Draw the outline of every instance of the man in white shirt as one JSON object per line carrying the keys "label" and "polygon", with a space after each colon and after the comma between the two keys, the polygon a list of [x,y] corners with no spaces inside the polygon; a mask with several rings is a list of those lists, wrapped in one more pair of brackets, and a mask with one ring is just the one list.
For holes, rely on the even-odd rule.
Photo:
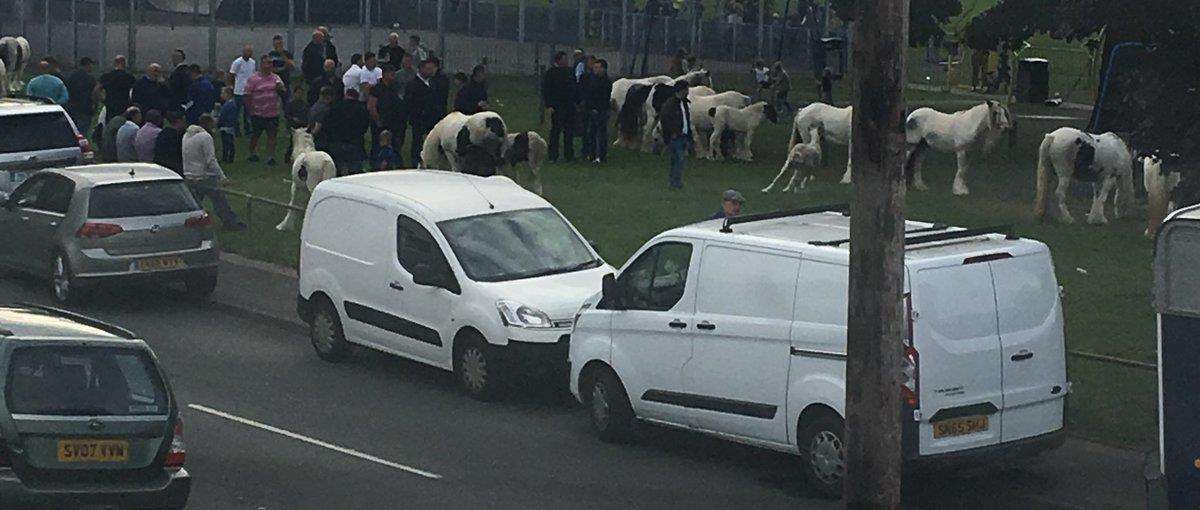
{"label": "man in white shirt", "polygon": [[383,73],[382,69],[377,64],[377,55],[371,52],[367,52],[364,57],[363,61],[364,63],[359,72],[359,92],[360,101],[365,103],[370,94],[372,88],[382,77]]}
{"label": "man in white shirt", "polygon": [[241,124],[248,133],[250,126],[249,112],[244,103],[244,93],[246,84],[249,79],[256,71],[256,61],[252,58],[253,52],[251,45],[245,45],[242,50],[242,55],[232,62],[229,73],[233,78],[234,99],[243,121]]}
{"label": "man in white shirt", "polygon": [[342,76],[343,90],[359,90],[360,82],[360,75],[363,68],[362,63],[363,59],[361,54],[353,54],[351,57],[351,65]]}

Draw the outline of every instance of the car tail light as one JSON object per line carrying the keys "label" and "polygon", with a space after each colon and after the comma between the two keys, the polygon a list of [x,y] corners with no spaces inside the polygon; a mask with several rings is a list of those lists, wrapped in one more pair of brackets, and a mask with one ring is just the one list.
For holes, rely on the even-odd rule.
{"label": "car tail light", "polygon": [[186,448],[183,437],[183,423],[181,418],[177,418],[175,422],[173,435],[169,451],[164,462],[164,467],[172,469],[179,469],[183,467],[186,459]]}
{"label": "car tail light", "polygon": [[0,467],[11,467],[12,464],[12,460],[5,440],[0,439]]}
{"label": "car tail light", "polygon": [[119,234],[123,232],[123,228],[119,225],[114,224],[91,222],[87,222],[76,231],[76,236],[82,238],[104,238]]}
{"label": "car tail light", "polygon": [[93,152],[93,150],[88,139],[82,134],[76,133],[75,135],[78,145],[85,157],[91,155]]}
{"label": "car tail light", "polygon": [[913,336],[913,313],[910,293],[905,298],[905,303],[907,330],[902,361],[902,373],[904,378],[901,389],[902,395],[906,403],[914,409],[919,407],[919,354],[915,347]]}
{"label": "car tail light", "polygon": [[190,228],[196,228],[201,229],[208,228],[212,223],[211,217],[207,212],[203,212],[201,215],[189,217],[185,221],[185,227]]}

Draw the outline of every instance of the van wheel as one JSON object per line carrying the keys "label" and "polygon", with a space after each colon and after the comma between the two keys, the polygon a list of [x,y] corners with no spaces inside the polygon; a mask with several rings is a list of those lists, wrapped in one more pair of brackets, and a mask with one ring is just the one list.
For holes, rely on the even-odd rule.
{"label": "van wheel", "polygon": [[199,302],[207,301],[215,290],[218,280],[216,271],[206,271],[189,275],[184,278],[185,297],[189,300]]}
{"label": "van wheel", "polygon": [[635,417],[626,390],[615,374],[610,370],[601,368],[593,370],[582,393],[589,411],[591,425],[598,438],[606,442],[626,442],[632,437],[635,427]]}
{"label": "van wheel", "polygon": [[824,497],[841,498],[845,468],[844,421],[834,413],[822,410],[816,412],[802,422],[798,437],[803,463],[804,475],[810,486],[820,492]]}
{"label": "van wheel", "polygon": [[67,305],[76,304],[80,301],[83,293],[72,273],[67,259],[62,254],[56,254],[53,260],[51,270],[51,288],[52,294],[56,302]]}
{"label": "van wheel", "polygon": [[500,376],[497,357],[495,351],[483,338],[473,334],[466,334],[456,341],[453,367],[456,378],[460,387],[471,397],[483,401],[491,401],[499,396]]}
{"label": "van wheel", "polygon": [[336,362],[344,359],[349,350],[349,345],[345,338],[340,318],[334,306],[327,301],[322,301],[318,305],[310,325],[310,339],[316,353],[323,361]]}

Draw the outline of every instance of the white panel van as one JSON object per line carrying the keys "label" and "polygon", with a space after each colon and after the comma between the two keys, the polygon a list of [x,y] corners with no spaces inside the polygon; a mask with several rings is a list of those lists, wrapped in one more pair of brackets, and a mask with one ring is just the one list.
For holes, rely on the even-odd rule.
{"label": "white panel van", "polygon": [[613,272],[582,236],[551,204],[505,177],[481,177],[441,171],[389,171],[332,179],[318,185],[309,201],[301,235],[298,313],[310,327],[311,340],[319,357],[339,361],[354,343],[456,372],[460,385],[475,398],[491,398],[508,373],[566,374],[566,338],[580,304],[600,290],[602,276]]}
{"label": "white panel van", "polygon": [[[810,482],[828,494],[840,494],[843,464],[849,218],[844,213],[816,210],[738,218],[736,227],[716,220],[670,230],[647,242],[579,313],[570,340],[571,392],[588,407],[595,432],[604,440],[624,439],[639,420],[686,428],[802,456]],[[1063,441],[1065,397],[1068,391],[1060,294],[1048,248],[1039,242],[981,230],[969,230],[909,221],[904,284],[911,331],[904,346],[903,433],[905,459],[916,462],[1038,452],[1058,446]]]}

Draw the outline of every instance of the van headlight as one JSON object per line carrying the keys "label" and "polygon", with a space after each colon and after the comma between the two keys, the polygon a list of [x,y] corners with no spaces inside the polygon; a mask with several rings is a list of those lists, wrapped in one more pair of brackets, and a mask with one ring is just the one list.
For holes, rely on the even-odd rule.
{"label": "van headlight", "polygon": [[524,328],[549,328],[553,327],[553,323],[548,314],[536,308],[516,302],[508,300],[498,300],[497,306],[500,316],[505,326]]}

